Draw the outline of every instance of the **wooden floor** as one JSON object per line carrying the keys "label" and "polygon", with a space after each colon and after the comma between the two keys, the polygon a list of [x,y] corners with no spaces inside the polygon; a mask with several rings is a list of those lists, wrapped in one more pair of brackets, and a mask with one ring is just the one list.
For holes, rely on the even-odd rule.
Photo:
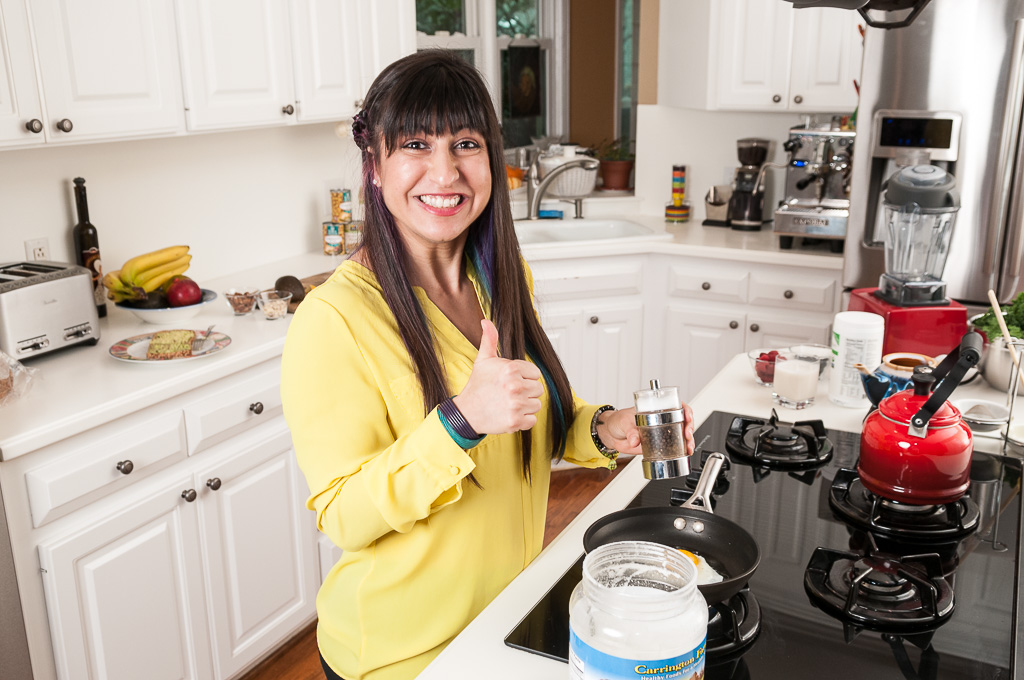
{"label": "wooden floor", "polygon": [[[602,469],[590,470],[576,468],[553,471],[551,480],[544,541],[544,546],[548,545],[604,487],[623,468],[624,462],[615,472]],[[271,656],[243,677],[242,680],[323,680],[324,676],[319,661],[315,635],[315,622],[306,629],[286,643]]]}

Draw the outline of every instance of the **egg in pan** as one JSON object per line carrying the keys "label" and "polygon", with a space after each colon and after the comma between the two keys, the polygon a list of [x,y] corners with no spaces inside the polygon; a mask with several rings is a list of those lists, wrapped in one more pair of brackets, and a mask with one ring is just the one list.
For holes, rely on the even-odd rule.
{"label": "egg in pan", "polygon": [[685,549],[679,549],[679,551],[689,558],[696,566],[697,570],[697,582],[698,586],[722,582],[725,577],[717,571],[709,564],[705,558],[698,554]]}

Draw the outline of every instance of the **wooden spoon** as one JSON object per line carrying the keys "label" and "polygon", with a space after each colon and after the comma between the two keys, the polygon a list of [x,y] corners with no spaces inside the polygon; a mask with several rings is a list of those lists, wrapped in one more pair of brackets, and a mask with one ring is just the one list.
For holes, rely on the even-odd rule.
{"label": "wooden spoon", "polygon": [[1020,361],[1016,349],[1012,343],[1012,338],[1007,327],[997,298],[993,290],[989,289],[988,295],[997,322],[999,326],[1014,364],[1018,371],[1018,388],[1024,384],[1024,371],[1022,371]]}

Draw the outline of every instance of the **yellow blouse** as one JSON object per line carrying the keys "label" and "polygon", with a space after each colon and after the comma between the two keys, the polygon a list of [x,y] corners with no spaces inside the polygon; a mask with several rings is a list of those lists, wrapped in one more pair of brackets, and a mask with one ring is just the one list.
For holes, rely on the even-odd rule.
{"label": "yellow blouse", "polygon": [[[345,552],[322,585],[317,598],[319,650],[332,668],[347,680],[395,680],[415,677],[541,550],[550,477],[547,391],[533,431],[532,484],[522,478],[517,434],[490,435],[468,452],[454,443],[434,410],[424,419],[423,398],[414,369],[374,274],[351,260],[345,262],[299,306],[286,339],[282,368],[282,398],[298,461],[312,493],[306,505],[316,512],[318,528]],[[454,393],[465,386],[478,351],[420,289],[416,288]],[[609,461],[595,447],[588,428],[596,408],[576,399],[576,416],[569,432],[565,458],[585,467],[606,467]],[[489,316],[489,303],[471,266],[468,271],[484,313]],[[471,471],[482,489],[464,479]]]}

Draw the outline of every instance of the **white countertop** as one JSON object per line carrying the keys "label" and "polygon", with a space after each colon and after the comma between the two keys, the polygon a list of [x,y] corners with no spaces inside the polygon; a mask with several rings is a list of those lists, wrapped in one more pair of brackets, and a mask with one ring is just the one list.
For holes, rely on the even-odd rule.
{"label": "white countertop", "polygon": [[[478,678],[485,667],[488,680],[564,680],[569,676],[566,664],[506,646],[503,639],[533,607],[562,574],[572,566],[583,551],[583,537],[587,528],[600,517],[625,507],[645,484],[640,461],[636,456],[527,568],[418,676],[420,680],[452,680]],[[715,410],[766,417],[772,407],[770,388],[756,385],[748,358],[742,354],[736,356],[691,403],[696,423],[701,423]],[[780,418],[785,421],[821,419],[828,428],[859,433],[866,410],[840,407],[828,401],[826,381],[820,383],[814,406],[799,411],[778,408]],[[957,389],[953,398],[983,398],[999,401],[1006,396],[990,388],[979,379]],[[998,452],[999,442],[991,437],[975,436],[975,449],[981,451]],[[1024,398],[1019,398],[1014,410],[1024,408]]]}
{"label": "white countertop", "polygon": [[[333,270],[344,258],[309,254],[200,283],[222,298],[202,309],[198,315],[178,326],[203,330],[212,323],[233,340],[223,352],[193,361],[155,364],[131,364],[112,359],[108,348],[122,339],[168,327],[149,324],[108,302],[108,316],[100,320],[101,337],[97,346],[80,345],[24,361],[26,366],[38,369],[37,379],[25,397],[0,408],[0,461],[7,461],[30,452],[279,356],[291,317],[268,322],[258,310],[245,317],[235,317],[223,297],[223,291],[233,287],[269,287],[281,275],[290,274],[300,278]],[[625,218],[649,227],[661,239],[614,239],[583,242],[556,242],[523,246],[523,254],[529,261],[651,253],[676,254],[835,269],[842,267],[842,256],[805,250],[782,251],[772,231],[742,232],[693,224],[667,225],[661,218],[630,215]],[[609,210],[624,210],[634,198],[609,200],[603,210],[594,209],[596,216],[609,216]]]}

